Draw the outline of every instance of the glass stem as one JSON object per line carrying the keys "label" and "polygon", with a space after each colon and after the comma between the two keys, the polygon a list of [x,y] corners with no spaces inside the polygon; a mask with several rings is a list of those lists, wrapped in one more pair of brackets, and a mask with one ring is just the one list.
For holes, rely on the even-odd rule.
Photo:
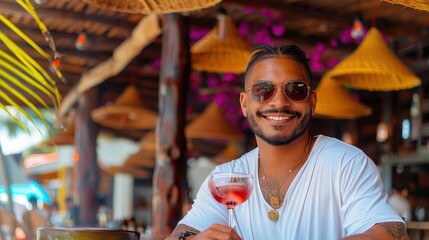
{"label": "glass stem", "polygon": [[234,209],[230,208],[228,210],[228,226],[231,227],[232,227],[233,214],[233,210]]}

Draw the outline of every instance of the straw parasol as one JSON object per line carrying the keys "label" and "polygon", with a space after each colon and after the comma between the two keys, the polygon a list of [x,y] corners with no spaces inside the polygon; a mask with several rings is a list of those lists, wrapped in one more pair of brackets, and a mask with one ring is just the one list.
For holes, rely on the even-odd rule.
{"label": "straw parasol", "polygon": [[131,166],[147,168],[154,168],[155,166],[155,150],[143,149],[142,147],[138,152],[129,156],[125,161],[123,166]]}
{"label": "straw parasol", "polygon": [[123,167],[130,166],[148,168],[154,168],[155,166],[155,150],[143,149],[141,148],[138,152],[129,156],[125,161]]}
{"label": "straw parasol", "polygon": [[133,85],[130,85],[112,104],[95,109],[90,113],[93,120],[101,125],[115,129],[126,130],[149,129],[155,128],[158,116],[156,112],[144,108],[143,100],[139,96],[137,88]]}
{"label": "straw parasol", "polygon": [[222,0],[83,0],[86,2],[94,6],[105,9],[115,11],[131,13],[141,13],[145,14],[152,13],[165,13],[180,12],[193,11],[202,9],[210,7],[220,2]]}
{"label": "straw parasol", "polygon": [[122,168],[124,169],[135,168],[154,168],[155,164],[155,156],[156,158],[155,152],[156,148],[155,135],[155,131],[150,131],[149,133],[145,134],[143,138],[139,141],[140,146],[139,151],[135,153],[130,155],[125,161]]}
{"label": "straw parasol", "polygon": [[191,49],[192,67],[197,70],[212,72],[217,72],[224,73],[222,72],[243,73],[250,55],[251,48],[247,42],[239,35],[235,26],[231,18],[224,14],[218,14],[218,23],[210,32],[192,46]]}
{"label": "straw parasol", "polygon": [[378,30],[373,27],[359,46],[354,52],[337,65],[329,72],[329,76],[343,85],[353,88],[372,91],[387,91],[409,89],[420,85],[421,81],[411,70],[400,61],[388,47],[384,41],[382,36]]}
{"label": "straw parasol", "polygon": [[151,179],[152,177],[152,171],[131,165],[124,165],[118,170],[114,172],[116,172],[127,173],[132,175],[136,178],[143,179]]}
{"label": "straw parasol", "polygon": [[239,158],[241,154],[239,150],[240,149],[240,145],[238,141],[228,141],[228,143],[225,149],[217,155],[210,160],[217,164],[221,164]]}
{"label": "straw parasol", "polygon": [[230,124],[225,118],[223,112],[215,102],[213,102],[208,105],[204,111],[191,122],[187,125],[185,129],[185,133],[188,138],[218,139],[226,139],[243,140],[244,136],[238,129]]}
{"label": "straw parasol", "polygon": [[46,140],[39,145],[46,146],[53,146],[70,145],[74,145],[75,143],[75,135],[74,137],[75,131],[75,127],[73,124],[69,124],[65,127],[60,129],[56,135],[50,139]]}
{"label": "straw parasol", "polygon": [[357,101],[352,98],[352,96],[335,81],[328,76],[324,76],[316,89],[317,97],[317,102],[315,112],[315,117],[323,117],[339,119],[354,119],[365,116],[369,115],[373,112],[368,106],[364,105]]}
{"label": "straw parasol", "polygon": [[404,6],[416,9],[421,10],[429,11],[429,1],[427,0],[383,0],[383,1],[395,4],[399,4]]}
{"label": "straw parasol", "polygon": [[139,143],[141,149],[146,149],[155,151],[156,147],[156,131],[154,130],[145,134],[142,139],[141,139]]}

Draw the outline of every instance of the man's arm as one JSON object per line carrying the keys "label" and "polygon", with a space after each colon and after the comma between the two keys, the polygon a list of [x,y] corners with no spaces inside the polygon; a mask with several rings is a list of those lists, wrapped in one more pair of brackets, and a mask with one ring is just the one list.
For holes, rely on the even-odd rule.
{"label": "man's arm", "polygon": [[406,226],[404,223],[398,222],[388,222],[384,223],[380,223],[376,224],[364,233],[342,238],[342,240],[365,240],[363,239],[370,240],[409,240],[407,233]]}
{"label": "man's arm", "polygon": [[185,232],[189,232],[189,234],[193,234],[192,233],[196,235],[196,234],[200,233],[199,231],[189,226],[182,224],[180,224],[176,226],[176,227],[173,231],[171,235],[167,238],[164,240],[178,240],[181,235],[187,233]]}
{"label": "man's arm", "polygon": [[201,232],[193,228],[183,224],[179,224],[174,230],[173,233],[165,240],[175,240],[192,239],[196,240],[203,239],[210,239],[217,240],[215,239],[232,240],[241,240],[241,238],[234,229],[225,225],[217,224],[213,224],[207,229]]}

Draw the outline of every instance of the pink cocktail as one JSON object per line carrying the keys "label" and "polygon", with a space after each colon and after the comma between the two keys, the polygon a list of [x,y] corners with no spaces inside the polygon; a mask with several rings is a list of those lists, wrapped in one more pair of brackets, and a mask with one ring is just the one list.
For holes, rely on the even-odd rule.
{"label": "pink cocktail", "polygon": [[253,189],[253,182],[252,178],[250,174],[238,173],[232,173],[220,172],[218,173],[212,173],[209,178],[209,188],[211,193],[216,200],[227,207],[229,214],[229,226],[231,227],[233,211],[234,207],[241,204],[247,200],[251,194]]}

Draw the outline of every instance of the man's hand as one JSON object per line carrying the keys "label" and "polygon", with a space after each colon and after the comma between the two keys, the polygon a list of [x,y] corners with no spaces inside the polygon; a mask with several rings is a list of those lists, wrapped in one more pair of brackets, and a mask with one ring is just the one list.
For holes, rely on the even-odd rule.
{"label": "man's hand", "polygon": [[180,235],[185,232],[187,231],[195,233],[197,235],[187,237],[186,239],[192,239],[196,240],[201,239],[206,239],[215,240],[219,239],[226,240],[241,240],[241,237],[237,234],[233,228],[224,225],[218,224],[214,224],[212,225],[207,229],[202,232],[200,232],[197,230],[186,225],[181,224],[176,227],[173,232],[166,240],[175,240],[179,239]]}

